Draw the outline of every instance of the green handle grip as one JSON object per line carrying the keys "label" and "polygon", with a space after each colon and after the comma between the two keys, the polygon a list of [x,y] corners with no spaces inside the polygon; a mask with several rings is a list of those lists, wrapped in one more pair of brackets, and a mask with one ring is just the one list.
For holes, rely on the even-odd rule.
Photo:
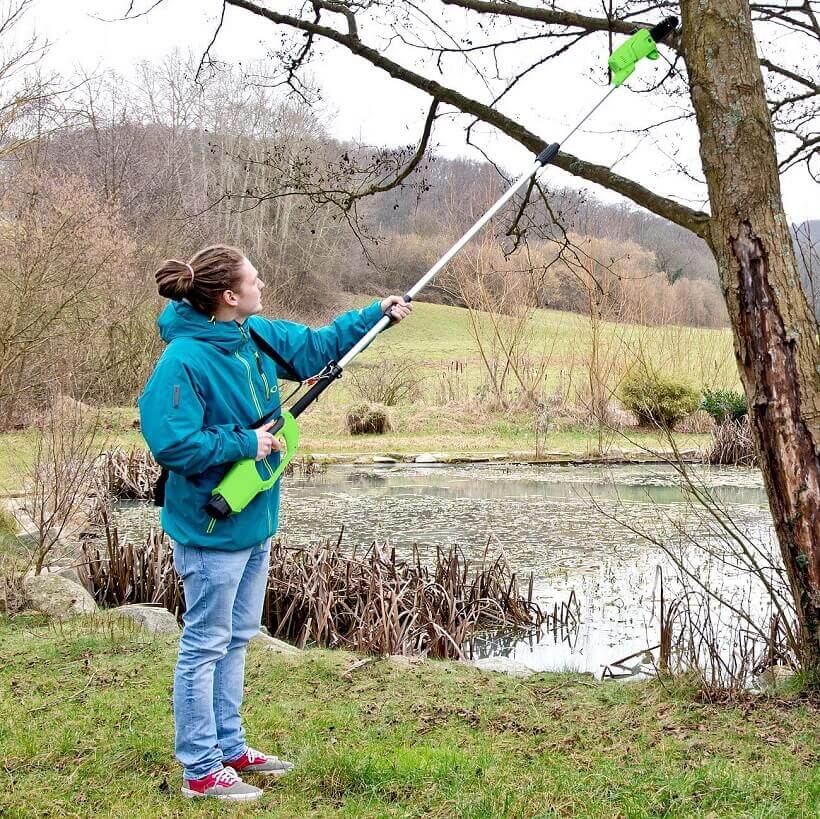
{"label": "green handle grip", "polygon": [[[261,492],[272,488],[294,456],[299,446],[300,434],[298,424],[290,412],[284,411],[280,419],[281,425],[277,423],[276,435],[285,443],[285,450],[281,455],[280,464],[272,471],[266,462],[262,462],[269,474],[264,477],[258,472],[258,462],[251,458],[244,459],[234,464],[212,492],[212,496],[220,496],[229,510],[228,514],[238,514]],[[217,515],[222,518],[228,515]]]}

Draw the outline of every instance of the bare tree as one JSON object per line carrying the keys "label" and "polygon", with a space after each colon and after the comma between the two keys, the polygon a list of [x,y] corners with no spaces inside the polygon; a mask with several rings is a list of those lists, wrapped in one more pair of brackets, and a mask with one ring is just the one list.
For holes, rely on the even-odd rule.
{"label": "bare tree", "polygon": [[[681,0],[682,31],[669,45],[671,67],[659,88],[679,96],[687,90],[691,104],[680,117],[695,120],[700,136],[701,167],[687,172],[705,177],[711,213],[686,206],[608,168],[561,151],[553,163],[576,176],[616,191],[639,205],[692,231],[707,242],[716,260],[732,326],[739,369],[751,408],[751,417],[775,525],[800,620],[804,661],[808,667],[820,667],[820,373],[817,369],[820,351],[815,322],[798,281],[797,265],[780,194],[779,172],[799,164],[809,167],[820,142],[812,124],[817,110],[820,88],[804,66],[816,65],[820,23],[812,3],[751,3],[746,0]],[[265,19],[294,35],[279,52],[283,83],[303,94],[301,75],[320,42],[333,43],[429,96],[435,105],[447,106],[493,126],[535,153],[545,148],[546,142],[501,110],[500,101],[516,86],[577,43],[595,35],[629,34],[660,10],[674,11],[673,3],[609,3],[605,16],[560,10],[549,2],[533,6],[489,0],[441,0],[437,2],[332,2],[313,0],[289,12],[247,0],[225,0],[225,4]],[[487,102],[451,86],[467,69],[485,77],[479,54],[489,55],[490,75],[498,81]],[[506,78],[491,68],[499,50],[521,47],[525,62],[533,39],[548,48]],[[758,56],[755,33],[769,51],[772,29],[797,39],[793,62]],[[456,7],[470,14],[469,37],[455,37],[452,13]],[[407,52],[426,55],[420,69]],[[784,138],[780,159],[775,149],[775,134]]]}
{"label": "bare tree", "polygon": [[94,476],[95,461],[103,448],[100,433],[99,417],[82,404],[53,390],[48,410],[37,433],[34,455],[31,463],[22,469],[30,489],[22,506],[33,522],[33,541],[29,547],[29,560],[35,574],[39,574],[48,563],[62,538],[70,533],[78,515],[87,501]]}

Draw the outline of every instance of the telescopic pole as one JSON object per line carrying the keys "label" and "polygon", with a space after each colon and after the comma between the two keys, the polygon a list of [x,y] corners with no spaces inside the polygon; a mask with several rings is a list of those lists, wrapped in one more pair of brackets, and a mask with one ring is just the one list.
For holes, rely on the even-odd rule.
{"label": "telescopic pole", "polygon": [[[257,494],[273,485],[295,453],[299,439],[298,427],[294,421],[342,374],[343,369],[381,332],[391,323],[392,319],[386,314],[337,362],[331,360],[317,377],[314,384],[288,410],[284,410],[269,431],[275,435],[281,431],[288,448],[278,468],[266,478],[260,476],[252,458],[236,463],[214,490],[206,508],[214,518],[221,519],[239,511]],[[675,31],[678,22],[676,17],[669,17],[652,28],[639,30],[610,55],[608,62],[613,85],[562,140],[566,142],[583,124],[633,72],[636,64],[641,58],[658,59],[657,44]],[[411,302],[473,237],[501,210],[518,191],[558,154],[562,143],[554,142],[539,153],[532,165],[407,292],[404,297],[406,303]],[[268,422],[269,415],[257,420],[256,427]]]}

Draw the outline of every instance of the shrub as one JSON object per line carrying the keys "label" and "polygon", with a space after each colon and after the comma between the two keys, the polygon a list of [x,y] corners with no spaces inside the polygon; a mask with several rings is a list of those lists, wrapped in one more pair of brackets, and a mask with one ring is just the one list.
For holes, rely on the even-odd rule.
{"label": "shrub", "polygon": [[374,365],[361,364],[349,371],[351,392],[361,401],[389,406],[395,406],[400,403],[413,401],[418,397],[419,389],[423,377],[417,362],[412,362],[399,359],[389,359],[381,355]]}
{"label": "shrub", "polygon": [[704,389],[700,407],[712,417],[717,424],[722,424],[728,421],[739,423],[748,413],[748,405],[746,397],[743,393],[729,389]]}
{"label": "shrub", "polygon": [[362,404],[350,408],[347,413],[346,420],[348,430],[351,435],[370,434],[381,434],[390,431],[391,427],[387,411],[384,407],[368,404]]}
{"label": "shrub", "polygon": [[643,424],[671,428],[679,421],[695,411],[699,404],[699,394],[687,384],[661,375],[641,367],[631,369],[622,382],[620,388],[620,398],[626,408],[634,413]]}
{"label": "shrub", "polygon": [[4,536],[14,537],[18,529],[18,523],[11,511],[0,505],[0,539]]}

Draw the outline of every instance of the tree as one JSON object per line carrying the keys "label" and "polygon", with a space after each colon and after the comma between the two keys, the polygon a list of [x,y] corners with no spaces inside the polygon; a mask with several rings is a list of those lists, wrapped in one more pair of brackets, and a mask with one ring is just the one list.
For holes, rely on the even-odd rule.
{"label": "tree", "polygon": [[[674,62],[662,85],[671,85],[681,60],[686,71],[688,91],[700,135],[700,158],[709,193],[710,213],[694,210],[607,168],[561,151],[553,163],[572,174],[620,193],[633,202],[688,229],[707,242],[716,260],[733,330],[737,362],[751,408],[751,418],[774,521],[800,621],[804,665],[820,670],[820,367],[820,348],[815,323],[800,285],[794,250],[780,195],[779,170],[815,158],[820,140],[810,125],[820,97],[820,86],[797,68],[757,56],[753,24],[778,27],[801,39],[799,52],[818,47],[820,24],[812,4],[750,3],[745,0],[681,0],[682,31],[669,43]],[[283,39],[279,55],[285,81],[295,93],[304,94],[300,73],[321,44],[334,43],[432,98],[431,115],[443,104],[491,125],[535,153],[547,143],[503,111],[499,101],[526,76],[590,35],[631,34],[644,19],[675,10],[671,3],[605,2],[605,16],[564,11],[547,2],[533,7],[494,0],[441,0],[429,3],[317,0],[299,5],[293,13],[270,9],[252,0],[225,0],[225,4],[268,20],[296,37]],[[488,104],[432,77],[459,77],[444,61],[452,54],[462,57],[464,66],[478,54],[498,55],[498,50],[534,40],[557,47],[515,74]],[[472,14],[469,38],[458,38],[435,16],[458,7]],[[394,57],[396,40],[434,57],[427,74]],[[791,141],[779,163],[774,139],[775,129]],[[386,29],[392,27],[393,39],[370,43]],[[425,129],[419,154],[423,154],[430,128]]]}

